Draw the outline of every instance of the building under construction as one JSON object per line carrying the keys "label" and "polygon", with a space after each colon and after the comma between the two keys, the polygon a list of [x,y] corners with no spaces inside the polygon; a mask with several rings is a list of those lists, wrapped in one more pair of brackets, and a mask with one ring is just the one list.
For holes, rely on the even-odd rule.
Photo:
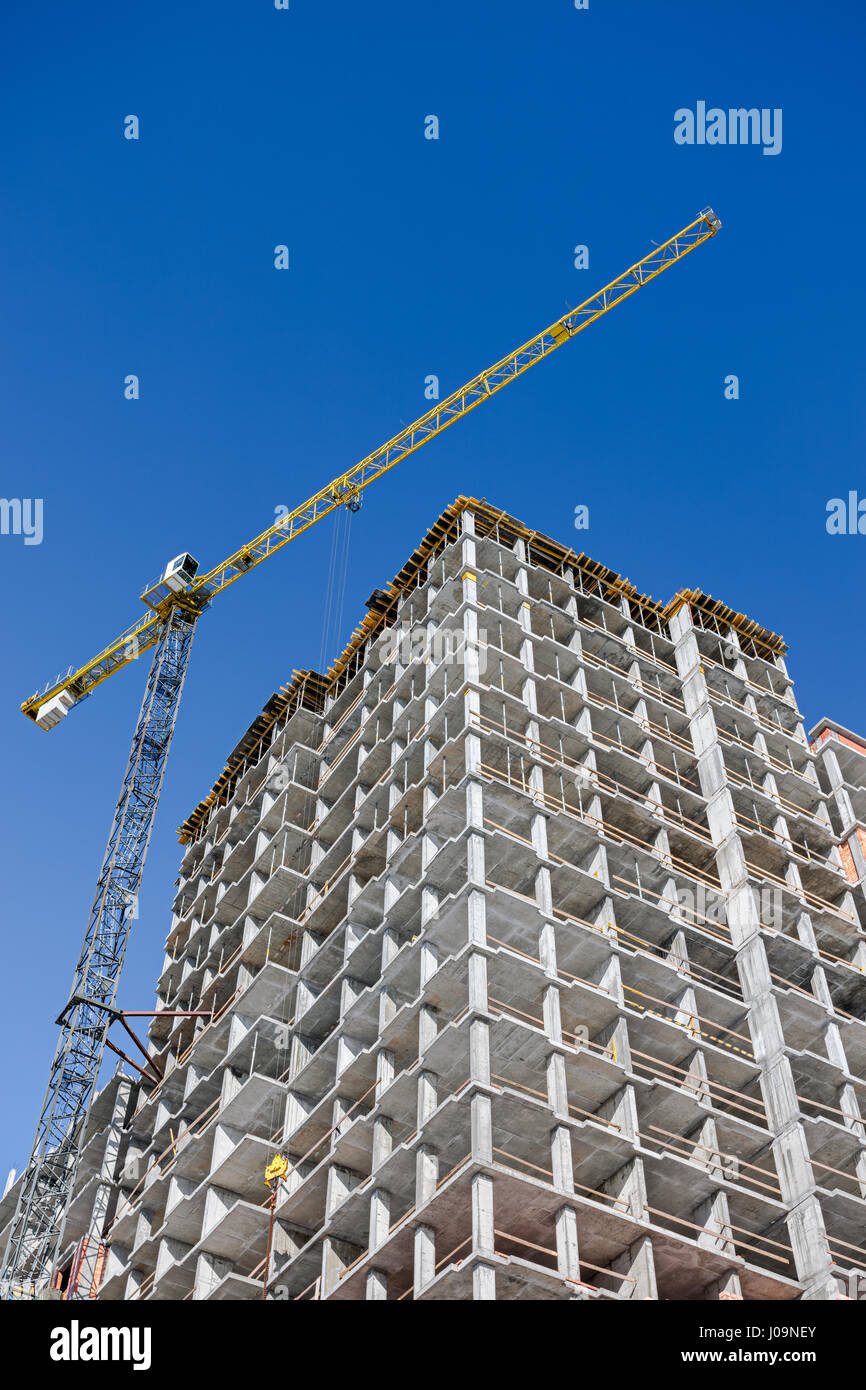
{"label": "building under construction", "polygon": [[[54,1285],[68,1296],[113,1299],[536,1299],[783,1300],[855,1297],[866,1284],[866,978],[866,742],[827,719],[806,735],[779,636],[697,590],[659,604],[612,571],[481,502],[461,497],[443,513],[387,589],[375,591],[346,650],[326,675],[301,671],[266,704],[180,832],[184,850],[143,1076],[121,1068],[92,1106]],[[13,1186],[0,1204],[0,1244],[5,1242],[17,1197]]]}

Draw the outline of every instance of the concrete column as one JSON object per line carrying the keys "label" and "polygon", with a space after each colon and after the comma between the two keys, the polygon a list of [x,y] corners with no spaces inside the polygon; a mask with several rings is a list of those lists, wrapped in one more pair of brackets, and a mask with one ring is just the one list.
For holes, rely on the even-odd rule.
{"label": "concrete column", "polygon": [[[761,1068],[761,1083],[783,1199],[788,1209],[788,1224],[798,1277],[804,1287],[804,1298],[834,1298],[836,1290],[827,1272],[831,1261],[821,1207],[814,1193],[814,1179],[761,928],[760,909],[757,891],[749,881],[749,871],[727,780],[727,775],[690,610],[684,604],[673,617],[670,627],[692,741],[698,761],[698,773],[702,791],[709,800],[708,823],[716,852],[716,863],[726,904],[728,928],[736,953],[737,969],[746,1005],[755,1058]],[[760,734],[755,737],[756,748],[765,742]]]}
{"label": "concrete column", "polygon": [[399,1007],[399,998],[393,990],[386,988],[379,991],[379,1008],[378,1031],[380,1036],[384,1033],[388,1025],[395,1016]]}
{"label": "concrete column", "polygon": [[576,1214],[574,1208],[564,1205],[556,1214],[555,1223],[557,1258],[557,1269],[564,1278],[580,1281],[580,1271]]}
{"label": "concrete column", "polygon": [[485,1163],[493,1163],[492,1103],[490,1096],[477,1092],[472,1097],[470,1108],[471,1150],[473,1159]]}
{"label": "concrete column", "polygon": [[418,1210],[425,1205],[434,1196],[439,1176],[439,1155],[436,1149],[426,1144],[420,1144],[416,1154],[415,1206]]}
{"label": "concrete column", "polygon": [[488,1005],[487,982],[487,963],[484,953],[472,951],[468,957],[468,1001],[470,1009],[487,1012]]}
{"label": "concrete column", "polygon": [[420,1130],[429,1116],[436,1108],[438,1103],[437,1096],[438,1077],[433,1072],[423,1071],[419,1073],[418,1084],[417,1125]]}
{"label": "concrete column", "polygon": [[824,745],[821,750],[821,764],[825,771],[838,814],[842,830],[846,830],[857,820],[839,763],[836,753],[830,748]]}
{"label": "concrete column", "polygon": [[721,1276],[706,1287],[704,1291],[706,1301],[741,1301],[743,1297],[739,1276],[732,1271]]}
{"label": "concrete column", "polygon": [[414,1238],[414,1276],[413,1283],[416,1296],[435,1275],[436,1253],[436,1234],[434,1228],[424,1225],[416,1227]]}
{"label": "concrete column", "polygon": [[566,1072],[564,1055],[557,1052],[552,1052],[548,1055],[546,1067],[546,1075],[548,1098],[548,1104],[556,1116],[563,1119],[567,1119],[569,1114]]}
{"label": "concrete column", "polygon": [[649,1236],[638,1238],[621,1256],[611,1262],[611,1269],[628,1277],[627,1281],[615,1280],[622,1299],[658,1300],[658,1291],[654,1263],[652,1242]]}
{"label": "concrete column", "polygon": [[486,1021],[479,1019],[473,1019],[469,1027],[470,1055],[470,1079],[483,1085],[490,1085],[491,1079],[489,1039],[489,1025]]}
{"label": "concrete column", "polygon": [[[325,1212],[326,1218],[330,1216],[342,1202],[363,1180],[363,1175],[353,1170],[336,1163],[332,1163],[327,1173],[325,1204]],[[233,1199],[238,1200],[233,1193]]]}
{"label": "concrete column", "polygon": [[203,1253],[197,1258],[193,1293],[192,1297],[194,1301],[206,1300],[211,1292],[222,1279],[231,1272],[233,1266],[231,1261]]}
{"label": "concrete column", "polygon": [[377,1269],[371,1269],[366,1276],[365,1296],[366,1300],[387,1300],[387,1272]]}
{"label": "concrete column", "polygon": [[696,1224],[705,1228],[697,1237],[698,1244],[728,1255],[736,1255],[730,1224],[730,1215],[727,1196],[724,1191],[718,1191],[695,1207],[691,1218]]}
{"label": "concrete column", "polygon": [[481,739],[477,731],[480,727],[480,702],[478,690],[470,687],[466,691],[464,698],[464,716],[468,731],[464,739],[464,752],[466,773],[477,775],[482,759],[482,750]]}
{"label": "concrete column", "polygon": [[372,1157],[372,1169],[373,1173],[389,1156],[393,1148],[392,1120],[386,1116],[377,1116],[373,1122]]}
{"label": "concrete column", "polygon": [[479,891],[474,891],[469,894],[467,905],[467,939],[473,946],[486,946],[486,901],[484,893]]}
{"label": "concrete column", "polygon": [[[493,1196],[493,1183],[489,1176],[479,1173],[472,1179],[472,1254],[493,1255],[495,1246]],[[496,1299],[494,1266],[482,1263],[473,1266],[473,1299],[486,1300]]]}
{"label": "concrete column", "polygon": [[321,1297],[325,1298],[333,1291],[345,1269],[363,1253],[357,1245],[331,1236],[325,1236],[323,1241],[321,1287]]}
{"label": "concrete column", "polygon": [[438,968],[438,950],[431,940],[422,940],[419,956],[419,981],[422,989],[435,973]]}
{"label": "concrete column", "polygon": [[473,1251],[492,1255],[494,1248],[493,1182],[489,1176],[479,1172],[472,1179],[472,1215]]}
{"label": "concrete column", "polygon": [[433,1007],[423,1006],[419,1009],[418,1022],[418,1056],[422,1056],[436,1038],[438,1030],[437,1013]]}
{"label": "concrete column", "polygon": [[391,1195],[386,1189],[375,1188],[371,1194],[368,1244],[371,1251],[377,1249],[388,1237],[390,1223]]}
{"label": "concrete column", "polygon": [[570,1128],[565,1125],[557,1125],[553,1130],[551,1136],[551,1153],[553,1184],[558,1191],[570,1194],[574,1193],[574,1168]]}
{"label": "concrete column", "polygon": [[383,1048],[378,1051],[376,1061],[376,1076],[375,1103],[378,1104],[382,1095],[393,1082],[395,1073],[395,1061],[394,1054],[387,1049]]}

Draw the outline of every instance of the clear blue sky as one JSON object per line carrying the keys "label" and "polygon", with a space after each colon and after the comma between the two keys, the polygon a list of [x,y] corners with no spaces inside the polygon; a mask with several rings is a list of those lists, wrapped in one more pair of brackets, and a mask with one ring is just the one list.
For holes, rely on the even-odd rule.
{"label": "clear blue sky", "polygon": [[[725,6],[642,0],[573,0],[295,1],[282,13],[268,0],[63,4],[6,0],[1,21],[0,182],[5,364],[0,381],[3,496],[44,499],[43,544],[0,535],[4,623],[0,724],[3,773],[4,1007],[0,1015],[1,1169],[25,1162],[37,1113],[145,678],[144,663],[117,676],[49,735],[24,722],[18,703],[62,668],[86,660],[142,611],[138,594],[169,557],[187,548],[209,566],[424,410],[424,377],[439,374],[443,394],[558,316],[712,204],[725,222],[719,236],[371,490],[353,524],[342,638],[351,630],[371,589],[392,577],[441,508],[461,492],[483,495],[539,529],[585,550],[664,601],[680,586],[699,586],[785,635],[807,725],[825,713],[863,730],[862,579],[866,537],[826,535],[826,500],[866,486],[863,464],[864,9],[858,0],[730,0]],[[228,592],[200,624],[120,996],[124,1008],[151,1008],[180,855],[175,828],[201,797],[264,700],[298,667],[319,664],[331,522]],[[783,151],[674,144],[674,111],[697,104],[783,109]],[[291,270],[273,269],[275,244],[290,246]],[[573,531],[576,504],[590,506],[590,531]],[[141,118],[138,143],[122,138],[125,115]],[[126,374],[140,376],[141,400],[123,399]],[[573,268],[574,245],[589,246],[590,269]],[[723,398],[728,373],[740,376],[740,400]],[[440,117],[440,140],[424,140],[426,115]]]}

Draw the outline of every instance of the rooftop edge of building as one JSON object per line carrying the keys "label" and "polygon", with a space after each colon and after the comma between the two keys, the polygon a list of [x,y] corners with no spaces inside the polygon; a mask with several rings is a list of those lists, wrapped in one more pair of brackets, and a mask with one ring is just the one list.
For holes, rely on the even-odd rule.
{"label": "rooftop edge of building", "polygon": [[866,755],[866,738],[850,730],[827,716],[822,716],[810,731],[808,736],[813,749],[830,735],[835,735],[843,740],[856,751]]}
{"label": "rooftop edge of building", "polygon": [[698,589],[680,589],[665,605],[643,593],[619,573],[532,528],[484,500],[461,495],[442,512],[386,589],[377,589],[371,597],[377,599],[352,634],[343,652],[324,674],[311,670],[293,670],[289,683],[271,695],[230,754],[210,793],[199,803],[178,829],[179,843],[186,844],[196,836],[204,816],[223,793],[237,768],[279,719],[302,706],[321,713],[326,696],[333,691],[364,644],[387,624],[402,595],[414,586],[420,568],[441,547],[457,537],[457,524],[464,511],[473,511],[477,535],[494,536],[512,547],[519,538],[529,545],[533,561],[560,573],[565,566],[580,570],[606,592],[634,602],[661,627],[687,602],[701,618],[723,623],[749,639],[759,655],[770,661],[788,650],[782,637]]}

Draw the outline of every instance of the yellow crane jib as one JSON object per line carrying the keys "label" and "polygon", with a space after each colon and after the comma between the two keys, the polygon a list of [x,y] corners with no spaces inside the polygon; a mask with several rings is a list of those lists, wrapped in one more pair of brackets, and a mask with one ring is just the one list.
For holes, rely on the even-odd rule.
{"label": "yellow crane jib", "polygon": [[199,575],[197,563],[188,553],[174,558],[163,575],[140,596],[151,611],[87,663],[22,702],[21,711],[42,728],[51,729],[80,701],[102,682],[156,644],[163,624],[174,609],[181,607],[196,618],[212,598],[341,505],[358,509],[362,490],[457,421],[718,232],[723,224],[709,206],[693,221],[592,296],[434,406],[414,422],[207,573]]}

